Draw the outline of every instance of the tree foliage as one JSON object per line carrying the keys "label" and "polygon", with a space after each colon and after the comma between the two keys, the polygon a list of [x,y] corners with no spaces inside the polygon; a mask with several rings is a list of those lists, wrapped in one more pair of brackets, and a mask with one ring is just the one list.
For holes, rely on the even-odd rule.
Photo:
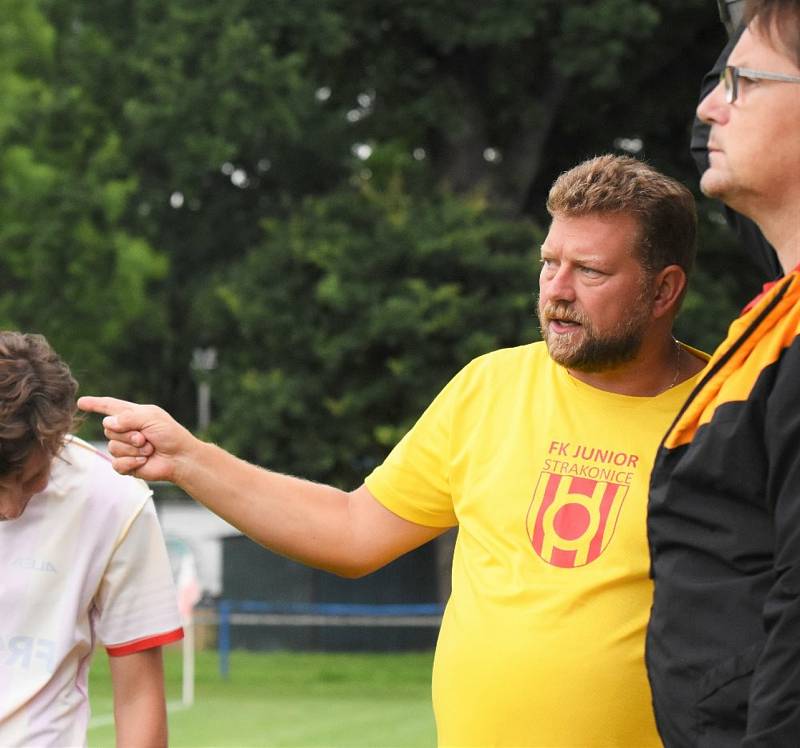
{"label": "tree foliage", "polygon": [[59,60],[59,36],[35,3],[4,0],[0,9],[3,61],[0,138],[0,320],[3,327],[45,332],[84,381],[95,386],[122,386],[136,375],[109,365],[116,353],[125,349],[131,332],[153,316],[147,295],[149,285],[167,276],[168,260],[140,234],[130,230],[122,218],[138,185],[126,156],[120,134],[101,113],[90,92],[64,77]]}
{"label": "tree foliage", "polygon": [[[74,367],[85,389],[160,402],[184,422],[194,422],[195,384],[189,369],[193,348],[213,346],[219,350],[219,368],[212,374],[215,438],[245,456],[320,479],[351,483],[376,462],[456,369],[473,355],[533,338],[534,249],[545,225],[544,194],[555,175],[584,157],[616,148],[638,153],[689,184],[697,183],[687,152],[688,129],[699,80],[724,43],[714,4],[706,0],[534,0],[447,0],[230,0],[199,3],[188,0],[0,0],[0,324],[44,332]],[[705,206],[700,270],[688,298],[680,333],[693,342],[711,348],[752,286],[731,270],[729,240]]]}
{"label": "tree foliage", "polygon": [[463,200],[446,193],[429,197],[409,196],[402,179],[394,173],[386,184],[375,184],[374,177],[329,195],[308,198],[285,219],[264,221],[264,239],[237,265],[219,274],[199,312],[198,323],[206,326],[221,343],[217,419],[212,433],[239,453],[282,469],[351,486],[382,458],[455,371],[483,351],[532,339],[534,318],[532,245],[537,233],[529,222],[497,220],[482,199]]}

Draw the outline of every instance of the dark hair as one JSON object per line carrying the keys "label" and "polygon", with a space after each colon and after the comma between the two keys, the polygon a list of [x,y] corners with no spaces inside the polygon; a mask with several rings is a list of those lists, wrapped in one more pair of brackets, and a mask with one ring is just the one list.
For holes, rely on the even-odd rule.
{"label": "dark hair", "polygon": [[54,456],[62,446],[64,438],[75,423],[77,384],[68,367],[58,356],[43,336],[9,331],[0,331],[0,476],[20,470],[32,452],[39,447]]}
{"label": "dark hair", "polygon": [[637,244],[641,263],[646,272],[651,276],[670,264],[679,265],[688,276],[694,260],[696,249],[697,218],[695,202],[692,193],[679,182],[662,174],[643,162],[630,157],[605,154],[588,160],[561,174],[552,186],[548,196],[547,208],[551,216],[577,216],[598,213],[631,215],[637,220],[641,232]]}
{"label": "dark hair", "polygon": [[745,10],[744,19],[746,24],[752,24],[755,31],[775,45],[776,40],[785,53],[800,67],[800,0],[748,0]]}

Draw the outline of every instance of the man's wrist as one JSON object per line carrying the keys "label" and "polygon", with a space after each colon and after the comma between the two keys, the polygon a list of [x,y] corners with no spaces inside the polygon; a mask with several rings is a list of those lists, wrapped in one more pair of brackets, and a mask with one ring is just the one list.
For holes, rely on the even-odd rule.
{"label": "man's wrist", "polygon": [[187,431],[188,437],[185,447],[173,457],[173,470],[169,480],[185,490],[189,488],[192,481],[192,477],[196,475],[208,461],[204,456],[208,448],[214,446],[204,442]]}

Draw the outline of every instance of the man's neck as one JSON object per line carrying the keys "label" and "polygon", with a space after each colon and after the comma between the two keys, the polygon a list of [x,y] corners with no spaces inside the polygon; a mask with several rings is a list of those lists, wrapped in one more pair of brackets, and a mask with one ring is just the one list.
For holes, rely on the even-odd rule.
{"label": "man's neck", "polygon": [[765,236],[775,248],[784,274],[791,272],[800,262],[800,213],[795,217],[793,221],[794,226],[788,225],[780,227],[783,230],[771,232],[771,235],[765,232]]}
{"label": "man's neck", "polygon": [[586,372],[568,369],[569,374],[576,379],[592,387],[617,394],[642,397],[654,397],[681,383],[701,370],[706,363],[682,347],[671,335],[666,338],[642,347],[635,359],[612,369],[599,372]]}
{"label": "man's neck", "polygon": [[758,225],[767,240],[775,249],[784,274],[794,269],[800,262],[800,206],[800,195],[795,202],[790,199],[782,200],[780,205],[771,210],[765,208],[752,218]]}

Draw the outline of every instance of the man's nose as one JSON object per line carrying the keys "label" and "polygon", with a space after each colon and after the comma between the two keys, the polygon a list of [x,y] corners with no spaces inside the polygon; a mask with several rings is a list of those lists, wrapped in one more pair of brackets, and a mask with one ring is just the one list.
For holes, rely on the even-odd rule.
{"label": "man's nose", "polygon": [[558,302],[560,301],[571,302],[575,300],[575,289],[573,279],[569,270],[566,266],[562,266],[550,277],[543,280],[540,292],[547,302]]}
{"label": "man's nose", "polygon": [[720,81],[717,85],[699,104],[696,111],[697,117],[706,124],[723,123],[727,121],[729,113],[730,104],[727,103],[726,96],[723,83]]}

